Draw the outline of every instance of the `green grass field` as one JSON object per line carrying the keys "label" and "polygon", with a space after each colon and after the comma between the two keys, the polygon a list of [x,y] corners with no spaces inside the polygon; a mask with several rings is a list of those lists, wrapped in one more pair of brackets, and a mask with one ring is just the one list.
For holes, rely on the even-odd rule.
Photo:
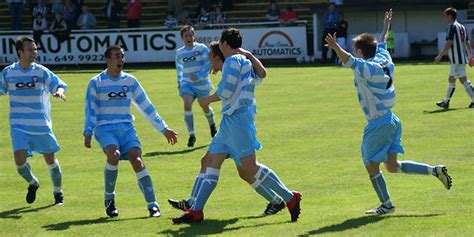
{"label": "green grass field", "polygon": [[[359,149],[365,120],[357,101],[351,71],[338,67],[269,67],[267,80],[257,89],[258,114],[256,118],[258,136],[264,147],[257,155],[259,161],[274,169],[288,187],[301,192],[303,196],[301,219],[296,223],[290,223],[287,211],[266,218],[257,218],[267,203],[247,184],[238,177],[233,161],[229,160],[223,165],[220,182],[205,207],[206,220],[202,224],[188,225],[172,225],[170,218],[182,214],[167,205],[167,198],[184,198],[189,195],[203,155],[210,140],[207,123],[201,111],[195,106],[195,123],[198,141],[195,149],[190,150],[186,148],[187,135],[182,116],[182,103],[177,94],[175,72],[171,69],[133,69],[125,70],[137,76],[161,115],[173,129],[180,133],[180,142],[173,147],[134,109],[136,128],[142,143],[145,162],[152,176],[156,193],[163,217],[156,219],[147,218],[148,212],[131,166],[124,161],[120,165],[116,201],[120,216],[114,219],[107,218],[103,207],[103,173],[105,157],[94,140],[93,149],[88,150],[83,147],[83,119],[84,95],[88,81],[99,70],[58,71],[59,76],[69,85],[68,102],[52,100],[54,131],[62,149],[57,155],[63,170],[63,186],[65,193],[65,206],[53,206],[52,187],[47,167],[39,155],[29,161],[41,183],[36,202],[31,205],[25,203],[26,183],[16,172],[12,156],[8,119],[8,98],[0,98],[0,227],[0,236],[90,236],[186,235],[277,236],[337,235],[344,236],[386,235],[391,236],[472,236],[474,232],[474,187],[473,183],[474,159],[474,110],[464,109],[470,101],[460,83],[451,103],[452,109],[440,112],[433,103],[444,97],[447,85],[448,65],[403,64],[396,68],[395,84],[398,98],[394,111],[401,119],[404,127],[403,142],[406,152],[402,158],[433,164],[445,164],[453,178],[454,187],[448,192],[435,177],[385,173],[390,192],[397,209],[396,213],[382,217],[366,217],[363,211],[379,204],[362,163]],[[468,68],[470,78],[474,78],[474,71]],[[214,110],[219,111],[220,104],[214,104]],[[213,76],[214,85],[220,79]]]}

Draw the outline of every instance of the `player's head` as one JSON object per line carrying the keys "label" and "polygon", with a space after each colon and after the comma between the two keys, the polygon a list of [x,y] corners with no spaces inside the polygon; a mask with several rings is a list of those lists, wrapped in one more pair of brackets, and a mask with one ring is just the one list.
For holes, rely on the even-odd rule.
{"label": "player's head", "polygon": [[353,50],[353,55],[357,57],[365,59],[369,59],[374,57],[376,52],[377,42],[374,36],[370,34],[366,33],[363,33],[353,38],[354,43]]}
{"label": "player's head", "polygon": [[219,48],[219,42],[215,41],[212,41],[209,46],[210,49],[209,56],[211,64],[211,71],[216,72],[221,71],[222,69],[223,64],[225,60],[225,58]]}
{"label": "player's head", "polygon": [[331,12],[335,12],[336,10],[336,5],[334,3],[330,3],[328,7],[328,10]]}
{"label": "player's head", "polygon": [[104,56],[107,66],[108,69],[117,70],[122,70],[122,68],[125,62],[125,58],[124,51],[122,47],[118,45],[112,45],[105,50]]}
{"label": "player's head", "polygon": [[450,22],[452,22],[456,20],[457,18],[457,10],[455,8],[451,7],[450,7],[446,9],[445,8],[444,15],[444,20],[449,23]]}
{"label": "player's head", "polygon": [[191,47],[195,41],[195,32],[193,27],[188,25],[181,28],[180,32],[181,38],[186,47]]}
{"label": "player's head", "polygon": [[21,61],[29,63],[31,63],[35,61],[37,53],[37,48],[35,40],[29,37],[21,36],[16,39],[15,44],[17,55]]}
{"label": "player's head", "polygon": [[223,29],[219,43],[220,50],[221,50],[224,55],[228,55],[232,54],[230,52],[234,49],[240,48],[242,45],[242,35],[240,31],[238,29],[234,28],[229,28],[224,30]]}

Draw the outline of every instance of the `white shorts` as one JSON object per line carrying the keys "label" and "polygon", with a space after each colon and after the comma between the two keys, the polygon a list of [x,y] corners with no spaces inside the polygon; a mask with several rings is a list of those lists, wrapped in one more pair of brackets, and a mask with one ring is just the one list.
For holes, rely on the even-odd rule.
{"label": "white shorts", "polygon": [[450,67],[450,72],[449,76],[457,78],[466,77],[466,64],[451,64]]}

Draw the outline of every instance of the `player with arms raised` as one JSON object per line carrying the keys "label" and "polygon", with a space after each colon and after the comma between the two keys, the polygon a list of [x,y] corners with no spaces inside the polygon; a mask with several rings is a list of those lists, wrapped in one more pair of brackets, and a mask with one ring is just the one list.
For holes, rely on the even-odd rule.
{"label": "player with arms raised", "polygon": [[380,36],[379,44],[372,35],[365,33],[354,38],[353,56],[347,52],[336,43],[336,35],[328,34],[325,39],[327,45],[335,51],[342,62],[344,67],[353,69],[354,75],[354,83],[357,90],[359,102],[368,122],[364,130],[363,142],[361,148],[363,161],[374,189],[381,203],[379,207],[366,211],[366,214],[379,215],[394,212],[395,208],[391,201],[384,177],[379,167],[383,162],[388,172],[395,173],[402,173],[432,175],[438,178],[446,189],[450,189],[452,184],[451,179],[445,166],[432,166],[409,161],[398,161],[397,153],[405,153],[401,143],[401,134],[402,130],[400,120],[391,110],[395,103],[396,98],[394,84],[394,64],[386,45],[386,36],[392,17],[392,10],[385,13],[383,31]]}

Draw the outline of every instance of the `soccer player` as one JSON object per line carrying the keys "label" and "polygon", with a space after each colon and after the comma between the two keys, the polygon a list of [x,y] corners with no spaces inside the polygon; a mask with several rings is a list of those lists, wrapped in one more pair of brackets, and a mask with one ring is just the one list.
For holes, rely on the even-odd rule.
{"label": "soccer player", "polygon": [[257,81],[251,60],[235,51],[242,46],[242,36],[239,30],[230,27],[222,32],[219,47],[225,58],[222,77],[217,90],[214,94],[201,100],[201,105],[207,105],[213,102],[222,101],[222,118],[219,131],[213,139],[208,150],[210,157],[203,179],[191,208],[185,211],[183,215],[173,219],[174,224],[184,223],[201,222],[204,218],[203,210],[205,203],[216,186],[219,178],[221,165],[227,157],[231,157],[242,170],[242,178],[254,187],[263,186],[268,190],[272,190],[285,201],[291,216],[291,221],[295,221],[299,218],[301,194],[297,192],[288,190],[275,173],[271,169],[256,161],[255,151],[261,149],[261,145],[256,137],[256,128],[254,122],[254,117],[256,110],[256,104],[254,91]]}
{"label": "soccer player", "polygon": [[363,142],[361,148],[363,161],[374,189],[381,202],[379,207],[366,211],[366,214],[380,215],[395,212],[395,207],[391,201],[384,177],[379,168],[380,163],[384,163],[388,172],[395,173],[400,173],[432,175],[438,178],[446,189],[450,189],[452,184],[451,179],[445,166],[432,166],[411,161],[397,161],[397,153],[404,153],[401,141],[401,124],[399,118],[390,111],[394,105],[396,97],[393,83],[394,77],[394,65],[390,55],[386,48],[386,36],[392,17],[392,9],[384,15],[384,27],[378,43],[372,35],[365,33],[354,38],[353,56],[338,46],[334,35],[328,34],[325,39],[329,48],[334,49],[346,68],[351,68],[354,73],[354,82],[357,90],[359,102],[368,122],[364,130]]}
{"label": "soccer player", "polygon": [[446,42],[443,48],[435,58],[435,63],[439,63],[443,56],[448,53],[451,65],[450,73],[448,78],[449,84],[446,96],[444,100],[436,103],[437,106],[447,109],[449,108],[449,103],[451,98],[454,93],[456,86],[456,77],[462,83],[467,93],[471,100],[471,102],[468,108],[474,108],[474,91],[469,80],[467,80],[466,73],[466,64],[468,64],[472,58],[472,53],[471,44],[465,27],[457,21],[457,12],[455,8],[449,7],[444,12],[444,19],[448,24],[446,34]]}
{"label": "soccer player", "polygon": [[14,154],[14,158],[18,172],[29,185],[26,200],[27,203],[33,203],[36,198],[36,192],[40,185],[38,180],[33,173],[30,166],[27,161],[27,157],[32,157],[32,152],[43,154],[45,160],[49,168],[54,190],[53,192],[55,204],[60,205],[64,205],[64,200],[62,186],[62,172],[58,161],[55,155],[60,149],[52,129],[51,113],[50,94],[65,101],[66,98],[64,94],[68,86],[62,81],[52,72],[42,65],[35,63],[37,52],[37,46],[33,38],[25,37],[19,37],[15,43],[17,54],[20,60],[8,66],[2,71],[0,82],[0,95],[9,94],[10,104],[10,131]]}
{"label": "soccer player", "polygon": [[[197,43],[194,34],[194,28],[190,26],[185,26],[180,31],[181,36],[184,46],[177,49],[175,61],[177,73],[179,94],[182,97],[184,106],[184,118],[189,134],[189,136],[187,147],[193,147],[196,141],[192,108],[192,104],[196,98],[200,100],[204,97],[209,95],[212,89],[214,89],[209,77],[210,66],[209,55],[209,50],[205,44]],[[211,107],[207,105],[201,107],[204,112],[210,127],[211,137],[213,137],[217,132],[214,119],[214,113]]]}
{"label": "soccer player", "polygon": [[120,46],[112,45],[104,53],[107,69],[91,79],[87,89],[85,101],[85,115],[84,144],[86,148],[91,148],[91,140],[92,134],[105,152],[107,159],[104,174],[105,189],[104,194],[106,214],[111,217],[118,216],[118,212],[115,206],[115,186],[118,173],[118,160],[129,160],[137,176],[139,186],[145,197],[150,217],[160,217],[160,210],[154,192],[151,178],[141,155],[141,145],[132,123],[134,119],[130,111],[130,106],[132,102],[156,130],[164,134],[170,144],[174,145],[177,141],[177,135],[165,122],[159,115],[140,84],[135,77],[122,71],[125,61],[124,51]]}
{"label": "soccer player", "polygon": [[[205,175],[206,170],[210,163],[211,155],[207,152],[201,160],[201,166],[199,174],[197,176],[189,198],[182,200],[177,200],[169,199],[168,201],[171,206],[179,210],[183,210],[190,209],[196,197]],[[276,214],[286,206],[284,201],[272,190],[268,189],[265,186],[260,185],[256,186],[252,186],[258,194],[259,194],[269,202],[263,213],[260,215],[264,216]],[[210,49],[209,56],[211,63],[211,72],[214,74],[221,70],[225,59],[219,48],[219,43],[216,41],[210,43]],[[252,62],[253,68],[256,75],[255,80],[257,85],[266,76],[266,70],[262,63],[250,52],[238,47],[235,52],[242,54]],[[240,166],[236,165],[240,177],[245,181],[245,174]]]}

